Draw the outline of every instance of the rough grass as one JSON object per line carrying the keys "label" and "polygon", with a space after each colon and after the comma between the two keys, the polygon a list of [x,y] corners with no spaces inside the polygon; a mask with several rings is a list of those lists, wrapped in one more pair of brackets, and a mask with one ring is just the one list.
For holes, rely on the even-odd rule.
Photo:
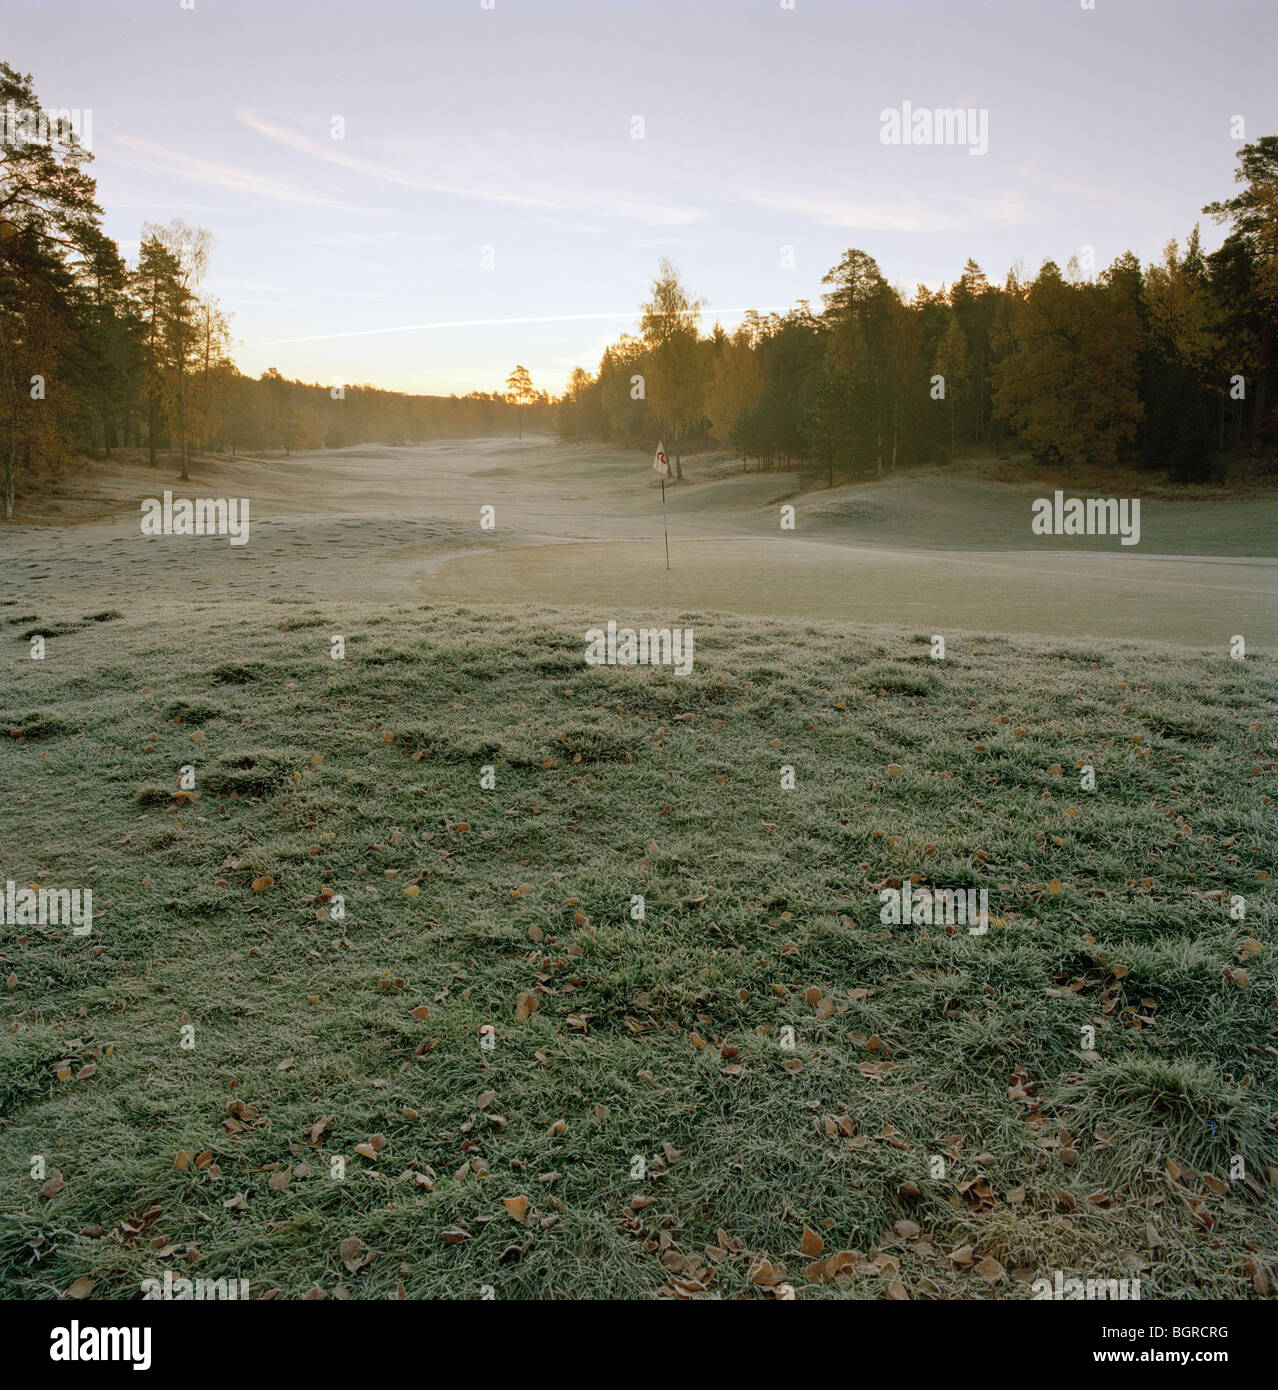
{"label": "rough grass", "polygon": [[[1032,1277],[1141,1277],[1144,1298],[1249,1297],[1278,1257],[1275,1108],[1273,721],[1278,681],[1269,658],[950,635],[947,660],[932,662],[922,634],[684,615],[698,631],[694,674],[584,667],[584,634],[600,613],[336,606],[301,616],[265,603],[254,609],[133,613],[50,638],[43,663],[7,637],[0,794],[8,811],[1,880],[95,889],[96,923],[87,939],[54,927],[4,928],[0,1094],[0,1274],[9,1297],[54,1297],[85,1275],[96,1297],[131,1298],[154,1272],[250,1280],[253,1296],[450,1297],[767,1297],[780,1269],[799,1297],[1026,1298]],[[879,890],[912,876],[919,883],[989,890],[989,933],[880,922]],[[809,1278],[804,1226],[849,1259],[834,1280]],[[177,796],[182,765],[196,766],[196,797]],[[527,1197],[526,1221],[513,1221],[501,1199]],[[331,634],[346,636],[346,661],[329,658]]]}

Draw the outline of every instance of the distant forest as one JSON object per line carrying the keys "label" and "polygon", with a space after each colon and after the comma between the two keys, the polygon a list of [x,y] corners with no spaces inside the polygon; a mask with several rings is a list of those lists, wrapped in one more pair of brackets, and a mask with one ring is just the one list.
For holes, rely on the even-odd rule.
{"label": "distant forest", "polygon": [[933,292],[921,284],[909,298],[890,285],[872,256],[854,248],[826,275],[822,309],[801,302],[785,315],[749,315],[732,335],[717,324],[708,338],[700,333],[700,304],[664,260],[636,335],[624,335],[605,351],[596,376],[577,369],[559,406],[558,433],[568,439],[595,435],[647,446],[662,434],[677,472],[681,444],[718,440],[766,466],[808,463],[837,478],[882,476],[900,464],[945,461],[972,445],[1026,449],[1045,464],[1132,463],[1186,482],[1222,477],[1232,453],[1265,457],[1265,432],[1274,428],[1273,352],[1278,310],[1278,136],[1241,147],[1235,177],[1242,191],[1202,210],[1231,229],[1219,251],[1204,255],[1196,226],[1183,246],[1169,241],[1159,262],[1145,267],[1128,251],[1099,273],[1073,257],[1063,270],[1049,260],[1031,280],[1014,270],[999,287],[970,258],[952,286]]}
{"label": "distant forest", "polygon": [[152,463],[165,453],[186,477],[190,457],[199,450],[284,451],[365,443],[404,444],[442,437],[475,436],[554,428],[550,396],[533,391],[526,373],[513,377],[506,392],[440,396],[409,395],[362,385],[329,386],[291,381],[272,368],[255,380],[239,373],[231,357],[230,323],[215,299],[199,292],[211,249],[210,234],[181,222],[144,226],[137,265],[129,267],[104,231],[95,182],[84,169],[92,157],[74,138],[53,141],[30,133],[37,124],[20,118],[41,111],[29,77],[0,61],[0,110],[12,102],[19,119],[0,123],[0,484],[5,520],[11,517],[17,488],[37,487],[77,453],[110,456],[115,449],[146,450]]}
{"label": "distant forest", "polygon": [[[804,463],[836,479],[881,476],[902,464],[947,460],[973,445],[1027,448],[1042,462],[1135,462],[1184,482],[1217,478],[1239,451],[1264,458],[1266,428],[1273,429],[1273,351],[1278,309],[1278,135],[1240,148],[1236,195],[1202,210],[1230,229],[1221,249],[1205,255],[1196,229],[1146,268],[1128,251],[1099,273],[1075,259],[994,285],[971,259],[951,287],[902,295],[865,251],[849,250],[829,273],[820,310],[802,301],[785,315],[749,314],[735,332],[701,330],[702,304],[663,260],[637,331],[606,348],[595,375],[576,367],[564,395],[554,401],[517,366],[501,392],[419,397],[357,384],[334,388],[288,380],[272,367],[256,380],[240,374],[232,359],[229,321],[215,299],[200,293],[211,247],[210,233],[178,222],[145,225],[136,266],[129,266],[103,228],[87,151],[74,139],[36,139],[22,120],[0,123],[0,492],[8,520],[19,488],[37,487],[78,453],[109,457],[116,449],[145,450],[153,464],[164,454],[184,476],[198,450],[277,451],[556,429],[563,440],[606,439],[651,449],[662,436],[678,478],[684,447],[720,444],[765,467]],[[31,78],[0,61],[0,108],[39,112]]]}

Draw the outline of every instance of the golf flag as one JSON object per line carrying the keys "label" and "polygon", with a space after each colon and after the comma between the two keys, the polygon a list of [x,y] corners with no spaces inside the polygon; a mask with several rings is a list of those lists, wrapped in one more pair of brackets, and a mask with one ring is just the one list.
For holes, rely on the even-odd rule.
{"label": "golf flag", "polygon": [[660,479],[663,516],[663,533],[665,538],[666,568],[670,570],[669,555],[668,530],[666,522],[666,503],[664,485],[665,479],[669,472],[669,467],[664,448],[664,441],[659,441],[653,463],[654,470],[658,472]]}

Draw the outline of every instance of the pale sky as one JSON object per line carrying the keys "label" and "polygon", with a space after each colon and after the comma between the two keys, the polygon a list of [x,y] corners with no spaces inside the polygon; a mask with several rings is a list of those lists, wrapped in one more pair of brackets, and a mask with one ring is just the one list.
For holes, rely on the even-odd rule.
{"label": "pale sky", "polygon": [[[1128,247],[1147,262],[1199,220],[1209,249],[1222,237],[1199,207],[1234,191],[1233,117],[1243,116],[1247,141],[1278,132],[1278,6],[1271,0],[1097,0],[1089,11],[1077,0],[876,0],[602,0],[385,0],[193,0],[2,0],[0,56],[32,76],[43,106],[91,109],[95,174],[109,232],[133,261],[142,223],[182,217],[215,235],[208,290],[232,313],[238,366],[254,376],[270,365],[303,380],[363,382],[423,393],[499,389],[515,362],[527,364],[537,385],[558,394],[574,364],[594,370],[604,344],[631,328],[663,254],[728,327],[749,307],[783,308],[804,297],[819,304],[822,276],[851,245],[873,254],[889,280],[907,289],[953,281],[970,255],[998,282],[1017,260],[1030,272],[1093,246],[1100,268]],[[988,150],[882,144],[880,112],[921,107],[988,111]]]}

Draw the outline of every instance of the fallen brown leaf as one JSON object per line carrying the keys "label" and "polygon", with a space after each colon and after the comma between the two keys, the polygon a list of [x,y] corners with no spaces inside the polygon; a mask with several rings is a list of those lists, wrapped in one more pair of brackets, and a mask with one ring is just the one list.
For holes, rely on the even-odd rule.
{"label": "fallen brown leaf", "polygon": [[354,1237],[348,1237],[342,1241],[339,1247],[339,1253],[344,1265],[352,1274],[356,1273],[362,1268],[372,1262],[375,1256],[361,1239]]}

